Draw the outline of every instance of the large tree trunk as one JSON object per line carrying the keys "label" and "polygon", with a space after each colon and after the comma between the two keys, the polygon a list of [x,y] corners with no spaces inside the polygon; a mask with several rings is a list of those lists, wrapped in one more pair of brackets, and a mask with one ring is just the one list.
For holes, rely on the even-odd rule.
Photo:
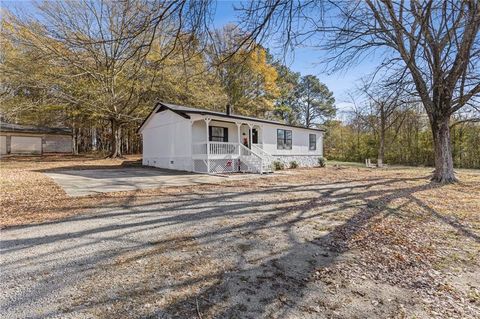
{"label": "large tree trunk", "polygon": [[109,156],[107,157],[112,158],[120,158],[122,157],[121,150],[121,127],[119,123],[114,119],[112,119],[111,122],[111,128],[112,132],[111,137],[111,151]]}
{"label": "large tree trunk", "polygon": [[380,140],[378,153],[377,162],[377,166],[379,167],[383,167],[384,160],[385,146],[385,131],[383,130],[381,130],[380,135]]}
{"label": "large tree trunk", "polygon": [[73,143],[72,147],[73,155],[78,155],[78,129],[73,124],[73,128],[72,145]]}
{"label": "large tree trunk", "polygon": [[92,143],[92,151],[96,152],[97,150],[97,130],[95,126],[93,129],[92,127],[91,145]]}
{"label": "large tree trunk", "polygon": [[458,182],[454,174],[451,142],[450,138],[449,117],[444,117],[439,119],[432,117],[431,122],[434,143],[435,159],[435,170],[432,179],[432,181],[440,183],[451,183]]}

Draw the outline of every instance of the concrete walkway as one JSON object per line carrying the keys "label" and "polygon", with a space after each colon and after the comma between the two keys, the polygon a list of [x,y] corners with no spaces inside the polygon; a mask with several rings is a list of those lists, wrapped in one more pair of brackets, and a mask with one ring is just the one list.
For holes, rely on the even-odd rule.
{"label": "concrete walkway", "polygon": [[101,193],[147,189],[163,187],[184,186],[201,184],[218,183],[230,179],[235,179],[256,178],[261,176],[256,174],[235,175],[231,177],[209,175],[142,167],[143,168],[123,168],[101,169],[75,170],[60,170],[53,172],[45,173],[50,177],[70,196],[83,196]]}

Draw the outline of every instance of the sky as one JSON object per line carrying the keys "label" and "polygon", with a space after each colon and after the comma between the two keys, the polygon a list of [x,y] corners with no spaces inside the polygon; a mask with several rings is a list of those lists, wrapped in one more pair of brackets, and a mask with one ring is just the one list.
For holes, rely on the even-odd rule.
{"label": "sky", "polygon": [[[310,74],[317,76],[321,82],[325,83],[334,94],[336,100],[336,104],[339,111],[338,117],[343,117],[342,113],[348,112],[351,108],[352,104],[349,100],[348,93],[355,91],[359,78],[373,72],[377,65],[373,56],[371,61],[366,60],[356,67],[350,68],[346,71],[339,72],[329,75],[322,71],[322,67],[318,63],[322,53],[313,48],[302,47],[295,48],[292,56],[287,59],[286,63],[293,71],[300,72],[302,76]],[[237,20],[238,13],[234,8],[235,4],[238,8],[240,1],[220,0],[217,3],[214,21],[216,27],[219,28],[228,23],[235,23]],[[261,44],[270,49],[275,48],[269,48],[268,44]]]}
{"label": "sky", "polygon": [[[348,112],[352,105],[349,101],[348,92],[354,91],[360,77],[372,73],[376,65],[373,56],[371,61],[364,61],[359,65],[344,71],[329,75],[323,72],[321,67],[318,63],[322,53],[315,49],[306,47],[297,47],[294,51],[286,60],[286,64],[294,71],[299,72],[303,75],[311,74],[317,76],[321,82],[325,83],[334,94],[339,111],[337,117],[341,118],[343,113]],[[238,21],[238,13],[234,8],[235,4],[237,7],[241,1],[225,0],[217,0],[215,16],[213,21],[216,28],[220,28],[225,25],[230,23],[234,23]],[[2,6],[9,7],[20,7],[27,10],[31,4],[31,0],[0,0]],[[261,43],[266,47],[275,53],[275,49],[267,44]]]}

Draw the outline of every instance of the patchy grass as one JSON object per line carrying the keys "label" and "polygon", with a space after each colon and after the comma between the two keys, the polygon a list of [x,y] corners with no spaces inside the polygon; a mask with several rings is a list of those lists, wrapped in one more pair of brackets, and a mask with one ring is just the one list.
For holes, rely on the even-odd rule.
{"label": "patchy grass", "polygon": [[[135,212],[124,219],[133,219],[142,214],[155,220],[146,228],[156,230],[148,245],[131,246],[98,265],[91,265],[97,270],[82,282],[65,312],[86,309],[96,317],[141,317],[171,315],[179,317],[320,317],[418,317],[473,318],[480,310],[480,264],[480,172],[457,170],[461,183],[443,186],[429,183],[430,168],[404,168],[372,169],[342,166],[289,171],[281,176],[253,180],[227,181],[222,184],[104,194],[80,198],[69,198],[39,170],[70,166],[85,167],[112,165],[122,165],[123,161],[115,161],[73,157],[2,162],[2,192],[2,224],[6,226],[42,222],[81,213],[95,214],[95,208],[106,206]],[[98,241],[120,240],[128,235],[108,233]],[[172,213],[166,224],[160,211]]]}

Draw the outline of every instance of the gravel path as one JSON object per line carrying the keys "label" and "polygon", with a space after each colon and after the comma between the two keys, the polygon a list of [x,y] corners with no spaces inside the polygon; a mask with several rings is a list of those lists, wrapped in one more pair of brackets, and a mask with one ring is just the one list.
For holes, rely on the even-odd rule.
{"label": "gravel path", "polygon": [[404,314],[408,316],[428,317],[416,295],[406,289],[365,278],[328,275],[329,269],[340,263],[347,263],[358,258],[355,251],[335,250],[331,245],[332,233],[338,226],[348,224],[359,211],[370,205],[365,199],[385,193],[385,180],[370,180],[330,183],[261,185],[248,189],[214,186],[189,193],[160,196],[155,200],[132,205],[103,208],[92,214],[62,221],[3,230],[1,234],[0,318],[299,318],[358,317],[381,318]]}
{"label": "gravel path", "polygon": [[[293,267],[295,274],[301,274],[302,267],[312,269],[313,255],[322,252],[314,243],[305,244],[306,238],[310,241],[338,222],[320,219],[310,225],[305,233],[287,223],[301,211],[289,211],[292,206],[305,201],[301,194],[308,195],[308,191],[285,194],[289,187],[279,188],[277,194],[272,190],[260,192],[237,190],[220,194],[212,192],[202,194],[160,198],[156,201],[125,208],[120,207],[101,209],[95,216],[87,215],[64,221],[5,230],[1,234],[1,292],[2,318],[88,317],[109,317],[116,313],[137,317],[160,314],[162,307],[166,315],[188,317],[196,307],[189,307],[187,300],[194,293],[220,287],[218,283],[244,282],[256,279],[257,275],[267,281],[284,267]],[[284,287],[269,287],[249,303],[253,311],[266,312],[260,298],[268,305],[274,298],[271,291],[288,289],[288,285]],[[282,264],[288,259],[281,260],[273,267],[262,267],[273,257],[300,254],[295,265]],[[236,291],[241,287],[222,287],[229,291],[233,289],[235,293],[217,297],[253,294],[253,285],[243,292]],[[241,299],[232,302],[241,312],[243,303]],[[312,233],[312,225],[322,226]],[[205,306],[206,300],[201,299],[200,303]],[[294,245],[300,248],[292,251]]]}

